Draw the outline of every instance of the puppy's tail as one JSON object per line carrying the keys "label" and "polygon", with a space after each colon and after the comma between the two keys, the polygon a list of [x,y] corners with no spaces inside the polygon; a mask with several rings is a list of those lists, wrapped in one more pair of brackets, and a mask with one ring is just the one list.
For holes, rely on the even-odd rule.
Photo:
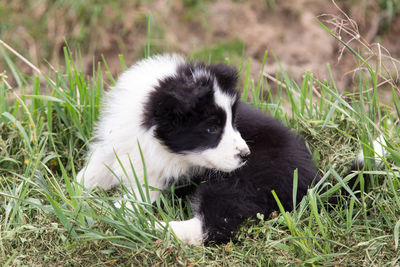
{"label": "puppy's tail", "polygon": [[[345,183],[343,183],[343,186],[340,192],[341,195],[351,195],[357,197],[357,200],[360,196],[362,191],[367,191],[370,183],[371,178],[370,175],[363,173],[365,169],[366,165],[365,159],[373,159],[374,163],[377,168],[381,168],[383,165],[388,153],[387,149],[386,151],[387,144],[383,136],[381,134],[373,143],[373,148],[367,148],[371,151],[373,151],[373,157],[366,155],[372,153],[368,153],[363,149],[361,149],[357,157],[354,161],[348,174],[353,176]],[[331,204],[337,204],[339,200],[339,195],[334,195],[330,196],[328,202]]]}
{"label": "puppy's tail", "polygon": [[[375,167],[379,168],[383,167],[384,162],[387,157],[388,151],[386,150],[387,144],[382,134],[377,139],[373,141],[373,160],[375,163]],[[364,159],[368,157],[363,149],[361,149],[357,157],[352,166],[351,171],[359,171],[363,170],[365,166],[365,162]]]}

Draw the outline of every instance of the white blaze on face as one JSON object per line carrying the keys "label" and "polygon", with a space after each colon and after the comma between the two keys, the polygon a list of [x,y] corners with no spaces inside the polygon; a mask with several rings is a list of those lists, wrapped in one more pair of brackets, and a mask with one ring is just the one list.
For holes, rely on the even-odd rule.
{"label": "white blaze on face", "polygon": [[215,91],[214,96],[215,104],[223,109],[226,115],[226,121],[220,141],[217,147],[203,151],[200,153],[203,163],[206,167],[214,168],[223,171],[232,171],[240,167],[244,164],[240,157],[240,153],[246,152],[250,151],[246,143],[243,139],[238,131],[233,128],[232,121],[232,106],[236,100],[231,96],[226,94],[221,91],[216,83],[214,85]]}

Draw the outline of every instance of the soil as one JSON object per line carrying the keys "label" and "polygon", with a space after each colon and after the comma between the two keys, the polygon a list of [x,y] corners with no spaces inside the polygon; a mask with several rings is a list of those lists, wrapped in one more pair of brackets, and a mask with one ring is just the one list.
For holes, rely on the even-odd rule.
{"label": "soil", "polygon": [[[347,18],[332,1],[308,0],[284,1],[267,0],[263,1],[255,0],[246,1],[242,0],[196,1],[192,0],[176,1],[155,0],[155,1],[125,4],[121,15],[117,14],[112,8],[105,9],[103,16],[117,20],[103,28],[92,30],[87,51],[82,51],[84,65],[87,73],[91,75],[93,61],[100,61],[103,54],[113,74],[118,73],[122,71],[119,57],[122,53],[128,66],[142,56],[147,36],[146,14],[151,14],[152,22],[151,36],[153,45],[161,51],[175,51],[190,55],[197,48],[228,40],[240,39],[245,45],[244,58],[251,60],[251,71],[254,77],[258,77],[265,51],[268,50],[269,55],[265,69],[266,73],[273,75],[280,69],[279,65],[274,59],[274,55],[284,69],[296,80],[300,80],[305,71],[310,71],[320,79],[329,79],[328,63],[331,67],[335,81],[340,90],[351,90],[351,72],[358,64],[353,56],[349,56],[346,50],[342,56],[342,45],[331,36],[317,23],[317,18],[323,20],[332,30],[336,27],[328,22],[343,22],[331,16],[320,16],[324,14],[338,15],[342,18]],[[400,17],[395,17],[389,26],[383,27],[385,20],[385,13],[378,8],[377,0],[338,1],[337,5],[356,23],[365,45],[378,41],[389,50],[394,58],[400,58]],[[55,18],[49,21],[49,40],[55,40],[56,51],[48,61],[54,65],[62,58],[64,38],[68,33],[70,25],[64,25],[64,21]],[[356,39],[349,43],[356,49],[367,50]],[[40,47],[32,49],[37,57],[41,56]],[[351,36],[341,33],[344,40],[349,41]],[[391,67],[389,71],[396,77],[396,68]],[[79,24],[72,28],[74,32],[79,32]],[[38,63],[41,67],[47,64]],[[41,62],[37,59],[32,62]]]}
{"label": "soil", "polygon": [[[269,56],[265,68],[265,72],[273,75],[280,69],[279,64],[296,80],[300,80],[305,71],[310,71],[320,79],[330,79],[327,64],[331,66],[334,79],[340,90],[351,90],[351,74],[358,64],[354,57],[345,50],[341,57],[342,45],[331,36],[317,23],[317,18],[323,21],[333,17],[320,15],[328,14],[346,18],[342,11],[356,22],[360,35],[364,37],[366,42],[371,44],[379,40],[391,53],[391,57],[400,58],[400,17],[395,17],[391,27],[383,33],[380,29],[384,16],[373,1],[340,1],[338,8],[332,1],[303,0],[291,1],[243,1],[221,0],[219,1],[206,1],[202,13],[194,15],[186,20],[184,15],[187,9],[180,1],[174,1],[169,5],[164,1],[155,1],[147,8],[154,14],[156,22],[160,25],[164,25],[163,45],[174,51],[179,51],[189,55],[193,52],[194,48],[227,40],[240,39],[245,43],[245,58],[251,59],[251,63],[253,77],[258,77],[265,51],[268,50]],[[118,53],[137,55],[137,47],[128,45],[125,50]],[[138,35],[132,30],[132,35],[128,35],[128,43],[137,45]],[[113,48],[107,52],[107,61],[118,58]],[[364,48],[355,40],[349,43],[356,49]],[[342,33],[343,38],[349,41],[351,37]],[[334,30],[334,26],[325,21],[330,28]],[[280,64],[274,60],[274,56],[278,59]]]}

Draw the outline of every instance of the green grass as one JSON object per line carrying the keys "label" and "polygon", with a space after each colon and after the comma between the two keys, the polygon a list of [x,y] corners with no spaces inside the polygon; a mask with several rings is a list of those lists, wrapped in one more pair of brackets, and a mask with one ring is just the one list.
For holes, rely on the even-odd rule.
{"label": "green grass", "polygon": [[[94,65],[91,77],[81,73],[79,57],[75,58],[65,49],[65,66],[43,77],[23,75],[8,53],[2,48],[1,52],[7,64],[8,73],[17,83],[12,89],[3,75],[0,82],[0,260],[3,265],[65,265],[124,265],[185,265],[262,266],[288,265],[393,266],[399,262],[400,203],[399,162],[399,130],[396,126],[400,110],[399,92],[393,87],[393,106],[381,106],[377,85],[378,75],[355,50],[350,51],[368,71],[360,71],[354,84],[355,92],[342,94],[336,88],[334,80],[320,81],[306,71],[303,81],[297,84],[283,70],[275,76],[278,82],[270,83],[262,76],[254,80],[250,77],[249,64],[241,66],[242,99],[271,114],[300,133],[308,143],[323,178],[290,213],[280,208],[280,213],[260,215],[255,219],[246,221],[233,241],[225,245],[206,247],[193,247],[182,244],[171,235],[153,230],[156,221],[189,218],[191,213],[185,199],[176,199],[173,189],[164,193],[154,206],[148,203],[148,191],[141,192],[139,196],[134,196],[125,188],[121,188],[124,201],[142,203],[131,210],[124,206],[120,209],[114,208],[113,201],[122,199],[119,192],[98,190],[89,195],[75,180],[77,171],[82,167],[84,157],[101,104],[100,100],[109,84],[105,84],[101,65]],[[338,205],[327,209],[327,196],[333,194],[357,173],[348,174],[349,167],[362,145],[367,164],[360,179],[361,185],[369,178],[370,189],[361,191],[360,198],[340,196]],[[382,159],[384,165],[378,169],[373,160],[372,140],[381,134],[387,141],[389,154]],[[134,166],[124,166],[126,172],[134,171]],[[329,187],[325,194],[318,194],[323,187]],[[111,84],[116,80],[106,71]],[[347,188],[351,196],[354,192]]]}
{"label": "green grass", "polygon": [[382,26],[388,30],[388,29],[392,23],[395,16],[399,14],[400,10],[400,1],[398,0],[379,0],[378,3],[379,3],[379,7],[382,11],[384,14],[384,19],[383,24]]}
{"label": "green grass", "polygon": [[[198,25],[200,33],[210,31],[211,26],[207,20],[208,7],[213,1],[205,0],[186,0],[182,2],[174,1],[156,4],[151,1],[138,0],[134,1],[76,0],[71,1],[57,0],[27,1],[18,0],[10,1],[6,0],[0,9],[0,38],[44,70],[50,69],[49,63],[54,66],[65,63],[63,56],[63,47],[66,43],[71,47],[79,49],[84,57],[83,64],[85,64],[83,71],[88,73],[86,64],[90,63],[93,59],[98,60],[103,53],[108,58],[122,53],[129,54],[127,60],[131,62],[148,54],[148,40],[152,42],[152,53],[182,50],[174,41],[169,41],[164,37],[169,30],[176,31],[182,30],[171,28],[176,26],[167,25],[176,19],[180,23]],[[219,44],[214,46],[206,43],[202,40],[198,43],[199,58],[216,61],[223,59],[228,55],[238,63],[242,57],[244,44],[242,40],[236,39],[226,41],[222,39]],[[9,54],[11,58],[20,69],[31,70],[18,61],[14,54]],[[182,6],[182,12],[177,12],[173,6]],[[145,37],[151,25],[151,36]],[[0,66],[7,63],[0,57]],[[113,66],[114,74],[119,66]],[[169,20],[169,16],[175,18]]]}
{"label": "green grass", "polygon": [[[44,0],[39,2],[31,1],[5,1],[0,10],[0,35],[3,40],[12,40],[12,46],[22,53],[30,55],[34,62],[39,62],[43,59],[49,60],[54,59],[60,54],[65,39],[73,47],[81,46],[82,50],[88,53],[93,53],[97,49],[96,44],[92,44],[87,40],[94,40],[97,36],[102,35],[102,31],[107,30],[113,27],[125,16],[124,9],[132,5],[124,1],[96,1],[92,0],[82,1]],[[121,30],[122,35],[128,30],[119,24],[118,26]]]}
{"label": "green grass", "polygon": [[194,52],[194,56],[197,60],[201,60],[205,62],[213,62],[211,63],[220,62],[224,62],[228,61],[228,63],[240,65],[242,62],[244,57],[245,45],[240,39],[234,39],[228,41],[222,42],[209,46],[205,46],[198,50]]}

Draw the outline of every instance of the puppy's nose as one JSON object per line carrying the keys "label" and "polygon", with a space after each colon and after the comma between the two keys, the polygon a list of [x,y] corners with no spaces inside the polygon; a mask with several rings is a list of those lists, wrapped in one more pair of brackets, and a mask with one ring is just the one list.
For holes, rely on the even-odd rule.
{"label": "puppy's nose", "polygon": [[243,162],[248,160],[250,155],[251,154],[249,149],[247,148],[245,149],[240,150],[239,156],[240,158]]}

